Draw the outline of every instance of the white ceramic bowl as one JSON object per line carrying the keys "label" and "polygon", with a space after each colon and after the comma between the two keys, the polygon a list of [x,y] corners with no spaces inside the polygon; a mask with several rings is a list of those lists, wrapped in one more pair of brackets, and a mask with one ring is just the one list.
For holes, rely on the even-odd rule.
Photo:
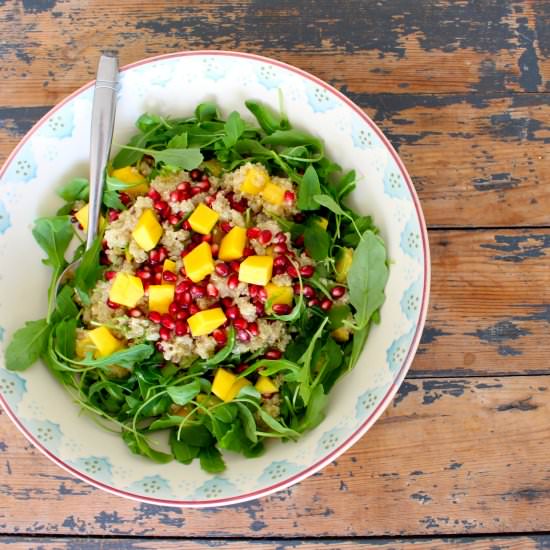
{"label": "white ceramic bowl", "polygon": [[[102,430],[88,417],[80,414],[63,389],[39,363],[21,374],[8,372],[0,358],[0,391],[3,408],[27,438],[54,462],[87,482],[118,495],[157,504],[198,507],[235,503],[263,496],[302,480],[331,462],[363,436],[388,405],[411,364],[422,331],[428,303],[430,271],[427,234],[421,208],[413,186],[402,162],[380,130],[356,105],[332,87],[305,72],[273,60],[249,54],[215,51],[175,53],[138,62],[122,69],[114,143],[125,143],[133,132],[135,119],[145,111],[174,116],[190,114],[199,101],[214,100],[226,116],[233,109],[250,119],[243,102],[251,97],[278,109],[280,90],[291,124],[323,138],[329,156],[347,169],[356,168],[360,181],[350,203],[361,212],[373,215],[387,244],[391,266],[381,324],[373,328],[358,365],[333,388],[324,422],[296,443],[274,443],[262,457],[250,461],[238,455],[226,454],[228,468],[222,475],[207,475],[195,464],[186,467],[176,462],[161,466],[131,454],[118,436]],[[34,242],[30,230],[35,217],[53,214],[59,202],[53,190],[73,176],[86,176],[93,83],[89,83],[56,106],[31,129],[5,163],[0,173],[0,340],[5,348],[13,332],[26,321],[45,316],[46,292],[51,272],[41,262],[42,252]]]}

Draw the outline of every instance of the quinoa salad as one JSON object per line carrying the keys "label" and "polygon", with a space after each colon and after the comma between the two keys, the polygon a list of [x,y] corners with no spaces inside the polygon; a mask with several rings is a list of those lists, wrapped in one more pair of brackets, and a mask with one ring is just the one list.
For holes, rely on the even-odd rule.
{"label": "quinoa salad", "polygon": [[[212,474],[225,470],[224,452],[234,452],[250,459],[264,452],[269,439],[294,440],[323,421],[329,392],[338,379],[355,366],[373,324],[378,323],[389,271],[385,245],[371,217],[359,214],[345,204],[345,197],[355,188],[355,171],[343,172],[339,165],[326,157],[321,139],[293,128],[287,118],[252,100],[245,103],[255,119],[254,125],[235,111],[223,120],[215,104],[201,103],[189,118],[171,119],[144,113],[136,123],[138,132],[116,155],[107,169],[99,235],[87,251],[83,239],[88,223],[88,181],[78,177],[57,190],[64,203],[55,216],[37,219],[32,232],[53,271],[46,318],[29,322],[14,335],[6,351],[6,367],[22,371],[41,359],[82,410],[91,414],[108,429],[118,431],[131,452],[162,464],[174,460],[187,465],[197,459],[204,470]],[[82,259],[73,277],[56,289],[56,280],[71,260]]]}

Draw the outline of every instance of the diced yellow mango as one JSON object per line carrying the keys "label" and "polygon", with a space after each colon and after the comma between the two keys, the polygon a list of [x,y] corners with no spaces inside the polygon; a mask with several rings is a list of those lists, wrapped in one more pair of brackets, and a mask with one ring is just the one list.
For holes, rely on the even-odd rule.
{"label": "diced yellow mango", "polygon": [[212,393],[225,402],[230,401],[236,397],[242,388],[252,384],[248,379],[244,378],[239,379],[236,375],[222,368],[219,368],[216,373],[212,386]]}
{"label": "diced yellow mango", "polygon": [[163,230],[154,213],[151,209],[144,210],[137,223],[132,233],[132,236],[141,248],[146,251],[152,250],[158,243],[162,235]]}
{"label": "diced yellow mango", "polygon": [[246,173],[240,189],[242,192],[254,195],[260,193],[270,181],[269,175],[263,167],[258,166],[256,167],[251,167]]}
{"label": "diced yellow mango", "polygon": [[247,386],[252,385],[250,381],[245,378],[241,378],[236,381],[231,387],[230,391],[226,395],[225,401],[230,401],[234,399],[239,393],[243,387]]}
{"label": "diced yellow mango", "polygon": [[214,271],[214,264],[210,244],[203,242],[183,258],[184,269],[188,278],[195,282],[199,282]]}
{"label": "diced yellow mango", "polygon": [[138,195],[146,194],[149,189],[146,178],[133,166],[127,166],[122,168],[116,169],[111,172],[111,176],[119,180],[120,181],[129,185],[124,191],[128,194],[133,196]]}
{"label": "diced yellow mango", "polygon": [[166,259],[163,264],[163,272],[170,272],[176,274],[177,272],[176,263],[170,259]]}
{"label": "diced yellow mango", "polygon": [[326,230],[328,226],[328,219],[327,219],[323,217],[317,217],[315,221],[317,225],[323,229],[324,230]]}
{"label": "diced yellow mango", "polygon": [[[75,217],[82,227],[85,232],[88,227],[89,204],[84,205],[77,213],[76,211]],[[100,215],[100,228],[104,226],[105,222],[105,218]]]}
{"label": "diced yellow mango", "polygon": [[342,343],[345,342],[349,340],[350,334],[349,330],[345,327],[341,327],[336,329],[335,329],[331,332],[331,336],[337,341]]}
{"label": "diced yellow mango", "polygon": [[242,257],[244,249],[246,245],[246,229],[236,226],[235,225],[223,238],[221,242],[218,256],[220,260],[229,261],[239,259]]}
{"label": "diced yellow mango", "polygon": [[221,163],[216,159],[212,159],[210,160],[202,162],[205,167],[212,175],[216,177],[220,176],[223,170],[223,167]]}
{"label": "diced yellow mango", "polygon": [[125,306],[131,308],[135,307],[138,302],[144,294],[144,290],[142,282],[140,278],[120,271],[116,276],[111,287],[109,294],[109,299],[114,302]]}
{"label": "diced yellow mango", "polygon": [[84,359],[88,353],[95,353],[96,349],[91,339],[87,333],[84,337],[76,339],[75,348],[75,353],[76,357],[80,359]]}
{"label": "diced yellow mango", "polygon": [[265,287],[267,294],[267,300],[271,305],[278,304],[292,305],[294,293],[292,286],[279,286],[273,283],[269,282]]}
{"label": "diced yellow mango", "polygon": [[88,332],[89,337],[96,349],[96,357],[106,357],[123,348],[124,344],[112,335],[108,328],[104,326],[101,326]]}
{"label": "diced yellow mango", "polygon": [[257,285],[264,286],[271,280],[273,265],[273,256],[253,256],[248,257],[241,263],[239,271],[239,281]]}
{"label": "diced yellow mango", "polygon": [[262,394],[267,395],[272,394],[278,392],[278,388],[272,380],[268,377],[260,375],[254,387]]}
{"label": "diced yellow mango", "polygon": [[161,284],[159,285],[150,285],[148,290],[149,298],[149,310],[161,313],[168,313],[169,307],[174,300],[175,286],[171,284]]}
{"label": "diced yellow mango", "polygon": [[353,260],[353,250],[349,248],[344,247],[339,250],[336,260],[335,267],[336,281],[344,284],[347,280],[347,276]]}
{"label": "diced yellow mango", "polygon": [[201,202],[195,209],[188,219],[188,221],[192,229],[197,232],[205,235],[209,234],[219,218],[219,214]]}
{"label": "diced yellow mango", "polygon": [[278,185],[272,183],[268,183],[264,188],[261,193],[264,200],[274,205],[279,205],[283,203],[284,199],[285,189]]}
{"label": "diced yellow mango", "polygon": [[197,313],[188,318],[188,323],[192,336],[196,337],[209,334],[227,321],[225,314],[221,308],[211,308],[213,309],[204,310]]}

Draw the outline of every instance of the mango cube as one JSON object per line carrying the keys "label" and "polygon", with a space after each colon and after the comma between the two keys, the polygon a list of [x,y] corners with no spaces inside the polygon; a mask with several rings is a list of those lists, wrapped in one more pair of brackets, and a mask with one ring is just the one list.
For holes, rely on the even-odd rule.
{"label": "mango cube", "polygon": [[273,183],[268,183],[264,188],[261,193],[264,200],[274,205],[279,205],[283,203],[284,199],[285,189],[278,185]]}
{"label": "mango cube", "polygon": [[252,167],[247,171],[240,189],[241,192],[254,195],[260,193],[270,181],[267,171],[262,167]]}
{"label": "mango cube", "polygon": [[343,247],[338,252],[336,260],[335,267],[336,281],[340,283],[345,283],[347,280],[347,276],[352,264],[353,260],[353,250],[349,248]]}
{"label": "mango cube", "polygon": [[258,392],[264,395],[269,395],[278,392],[278,388],[272,380],[268,377],[260,375],[254,387],[258,390]]}
{"label": "mango cube", "polygon": [[204,310],[197,313],[188,318],[188,323],[192,336],[195,337],[209,334],[226,322],[227,319],[224,312],[221,308],[213,308],[208,310]]}
{"label": "mango cube", "polygon": [[149,189],[146,178],[133,166],[127,166],[112,171],[111,176],[124,183],[128,184],[128,188],[124,190],[126,193],[134,196],[139,195],[146,194]]}
{"label": "mango cube", "polygon": [[162,235],[163,230],[154,213],[151,209],[144,210],[137,223],[132,233],[132,236],[141,248],[146,251],[152,250],[158,243]]}
{"label": "mango cube", "polygon": [[219,368],[216,373],[212,386],[212,393],[225,402],[230,401],[235,398],[243,387],[251,384],[251,382],[245,378],[240,379],[234,374],[222,368]]}
{"label": "mango cube", "polygon": [[246,244],[246,229],[236,226],[235,225],[223,238],[221,242],[218,256],[220,260],[227,261],[235,260],[241,258]]}
{"label": "mango cube", "polygon": [[[84,205],[77,213],[76,211],[75,217],[82,227],[85,232],[88,227],[89,204]],[[106,219],[102,216],[100,216],[100,228],[104,225]]]}
{"label": "mango cube", "polygon": [[174,300],[175,286],[171,284],[162,284],[160,285],[150,285],[148,290],[149,296],[149,310],[161,313],[168,313],[169,307]]}
{"label": "mango cube", "polygon": [[248,257],[241,263],[239,271],[239,281],[257,285],[264,286],[271,280],[273,265],[273,256],[257,256],[253,255]]}
{"label": "mango cube", "polygon": [[123,348],[124,344],[112,335],[108,328],[104,326],[101,326],[88,332],[89,337],[96,349],[96,357],[106,357]]}
{"label": "mango cube", "polygon": [[166,259],[163,264],[163,272],[170,272],[175,274],[177,273],[177,269],[176,264],[173,260],[167,259]]}
{"label": "mango cube", "polygon": [[109,299],[114,302],[125,306],[131,308],[135,307],[144,294],[144,290],[142,282],[140,278],[120,271],[116,276],[111,287],[109,294]]}
{"label": "mango cube", "polygon": [[271,282],[264,286],[267,293],[267,298],[268,302],[272,305],[279,304],[292,305],[294,293],[292,286],[279,286]]}
{"label": "mango cube", "polygon": [[84,359],[88,353],[95,353],[96,349],[91,339],[87,333],[83,338],[77,338],[75,344],[75,353],[76,357],[80,359]]}
{"label": "mango cube", "polygon": [[184,267],[187,277],[194,282],[198,282],[202,280],[213,272],[215,268],[210,245],[204,241],[183,258]]}
{"label": "mango cube", "polygon": [[322,217],[317,217],[315,221],[316,224],[324,230],[326,230],[328,226],[328,221],[326,218]]}
{"label": "mango cube", "polygon": [[342,343],[348,341],[350,337],[350,333],[348,329],[345,327],[340,327],[336,329],[335,329],[330,333],[334,340],[335,340]]}
{"label": "mango cube", "polygon": [[198,233],[206,235],[209,234],[219,218],[219,214],[201,202],[196,208],[188,219],[188,221],[192,229]]}

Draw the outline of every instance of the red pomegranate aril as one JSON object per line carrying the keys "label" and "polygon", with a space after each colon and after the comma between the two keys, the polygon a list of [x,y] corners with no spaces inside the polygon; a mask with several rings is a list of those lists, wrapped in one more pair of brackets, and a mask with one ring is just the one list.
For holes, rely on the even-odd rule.
{"label": "red pomegranate aril", "polygon": [[252,298],[256,298],[258,295],[258,286],[253,284],[249,284],[248,287],[249,296]]}
{"label": "red pomegranate aril", "polygon": [[185,220],[182,225],[182,228],[185,230],[189,231],[191,230],[191,226],[188,220]]}
{"label": "red pomegranate aril", "polygon": [[202,192],[200,188],[196,186],[191,189],[191,196],[195,196],[201,193]]}
{"label": "red pomegranate aril", "polygon": [[236,373],[240,373],[245,371],[248,367],[249,365],[245,363],[241,363],[243,364],[240,364],[234,369]]}
{"label": "red pomegranate aril", "polygon": [[220,228],[221,228],[223,232],[227,233],[232,229],[232,225],[231,223],[226,221],[222,221],[220,224]]}
{"label": "red pomegranate aril", "polygon": [[154,273],[162,273],[163,271],[163,265],[159,263],[159,264],[153,266],[152,271]]}
{"label": "red pomegranate aril", "polygon": [[273,252],[276,254],[285,254],[288,250],[286,245],[284,244],[275,244],[273,247]]}
{"label": "red pomegranate aril", "polygon": [[205,242],[210,243],[212,240],[212,235],[210,234],[206,234],[208,235],[202,235],[201,240],[201,242]]}
{"label": "red pomegranate aril", "polygon": [[232,305],[228,307],[227,308],[225,312],[226,315],[229,319],[234,320],[238,319],[240,316],[240,311],[237,306],[233,305]]}
{"label": "red pomegranate aril", "polygon": [[109,281],[115,278],[117,272],[109,270],[111,271],[105,271],[105,278],[108,282]]}
{"label": "red pomegranate aril", "polygon": [[265,302],[267,300],[268,294],[266,289],[264,288],[266,287],[260,287],[258,290],[258,298],[263,302]]}
{"label": "red pomegranate aril", "polygon": [[207,296],[214,298],[218,297],[219,293],[219,292],[216,286],[212,283],[208,283],[206,287],[206,292]]}
{"label": "red pomegranate aril", "polygon": [[155,264],[159,262],[160,260],[160,254],[158,249],[154,249],[149,252],[149,261],[151,264]]}
{"label": "red pomegranate aril", "polygon": [[262,230],[258,238],[259,242],[264,246],[270,243],[272,238],[272,233],[271,231],[266,229],[267,230]]}
{"label": "red pomegranate aril", "polygon": [[190,289],[191,295],[194,299],[201,298],[205,296],[206,291],[204,287],[200,285],[194,284],[193,284]]}
{"label": "red pomegranate aril", "polygon": [[175,326],[175,321],[171,315],[167,314],[163,314],[161,318],[161,325],[166,328],[172,330]]}
{"label": "red pomegranate aril", "polygon": [[304,246],[304,234],[300,235],[295,239],[294,243],[296,247],[301,248]]}
{"label": "red pomegranate aril", "polygon": [[175,202],[180,202],[181,200],[181,194],[176,190],[177,191],[172,191],[170,194],[170,201]]}
{"label": "red pomegranate aril", "polygon": [[163,326],[159,328],[159,335],[162,340],[166,341],[170,339],[171,335],[171,330]]}
{"label": "red pomegranate aril", "polygon": [[255,305],[256,309],[256,313],[258,317],[264,316],[265,314],[265,310],[264,305],[260,302],[256,302]]}
{"label": "red pomegranate aril", "polygon": [[212,335],[215,340],[217,344],[221,345],[225,344],[227,340],[227,336],[225,331],[221,329],[217,329],[213,331]]}
{"label": "red pomegranate aril", "polygon": [[115,221],[119,218],[120,214],[117,210],[111,209],[110,209],[108,213],[108,219],[111,223]]}
{"label": "red pomegranate aril", "polygon": [[278,244],[282,244],[286,243],[287,239],[286,235],[282,232],[278,232],[274,237],[273,241]]}
{"label": "red pomegranate aril", "polygon": [[183,181],[178,184],[176,188],[178,191],[185,192],[189,193],[191,186],[189,182]]}
{"label": "red pomegranate aril", "polygon": [[188,318],[189,316],[189,315],[188,311],[182,310],[178,310],[176,314],[175,313],[176,320],[184,320]]}
{"label": "red pomegranate aril", "polygon": [[200,309],[197,304],[192,303],[191,305],[190,303],[188,310],[190,315],[194,315],[199,312],[200,312]]}
{"label": "red pomegranate aril", "polygon": [[190,305],[192,302],[192,296],[190,291],[187,291],[182,294],[182,300],[181,298],[182,303],[186,305]]}
{"label": "red pomegranate aril", "polygon": [[240,262],[239,262],[236,260],[232,260],[229,265],[232,272],[238,273],[240,269]]}
{"label": "red pomegranate aril", "polygon": [[303,212],[299,212],[294,215],[294,221],[298,223],[303,223],[301,222],[305,221],[305,214],[301,213]]}
{"label": "red pomegranate aril", "polygon": [[152,188],[151,187],[146,195],[154,201],[160,201],[161,197],[160,193],[156,190]]}
{"label": "red pomegranate aril", "polygon": [[261,230],[257,227],[252,227],[247,229],[247,237],[250,239],[254,239],[259,237],[261,233]]}
{"label": "red pomegranate aril", "polygon": [[248,246],[243,249],[243,257],[247,257],[251,256],[255,254],[255,252],[253,248]]}
{"label": "red pomegranate aril", "polygon": [[211,206],[215,201],[215,197],[212,195],[210,195],[205,198],[205,202],[207,206]]}
{"label": "red pomegranate aril", "polygon": [[183,336],[188,333],[189,328],[187,322],[186,322],[182,320],[177,320],[175,324],[175,332],[176,336]]}
{"label": "red pomegranate aril", "polygon": [[148,281],[142,281],[144,291],[145,295],[148,295],[148,291],[150,284],[150,282]]}
{"label": "red pomegranate aril", "polygon": [[200,244],[202,241],[202,235],[198,233],[194,233],[191,237],[191,241],[196,244]]}
{"label": "red pomegranate aril", "polygon": [[228,297],[224,297],[223,299],[222,297],[222,303],[223,307],[228,308],[232,306],[233,305],[233,301],[232,298]]}
{"label": "red pomegranate aril", "polygon": [[157,350],[158,351],[162,353],[164,352],[164,347],[162,342],[158,341],[156,342],[155,343],[155,347]]}
{"label": "red pomegranate aril", "polygon": [[190,281],[186,280],[182,281],[176,285],[175,290],[176,295],[181,294],[182,294],[188,290],[190,290],[189,289],[191,285]]}
{"label": "red pomegranate aril", "polygon": [[239,201],[239,202],[235,204],[233,208],[238,211],[238,212],[243,213],[247,210],[248,206],[248,201],[244,198]]}
{"label": "red pomegranate aril", "polygon": [[173,214],[168,217],[168,223],[171,225],[176,225],[180,222],[180,218],[179,217],[177,214]]}
{"label": "red pomegranate aril", "polygon": [[314,266],[310,265],[305,265],[300,268],[300,275],[303,277],[307,278],[312,277],[315,271],[315,270]]}
{"label": "red pomegranate aril", "polygon": [[151,311],[148,316],[149,320],[156,324],[159,324],[161,321],[162,316],[159,312],[153,311]]}
{"label": "red pomegranate aril", "polygon": [[203,192],[205,192],[209,190],[210,188],[210,182],[207,180],[209,179],[204,179],[198,183],[197,184],[196,186]]}
{"label": "red pomegranate aril", "polygon": [[169,209],[169,206],[167,202],[163,200],[158,200],[153,203],[153,207],[157,212],[162,213],[165,211],[168,206]]}
{"label": "red pomegranate aril", "polygon": [[233,290],[237,288],[239,283],[238,274],[236,273],[231,273],[228,278],[227,283],[228,287]]}
{"label": "red pomegranate aril", "polygon": [[100,264],[106,266],[111,265],[112,262],[109,259],[106,254],[102,252],[100,255]]}
{"label": "red pomegranate aril", "polygon": [[160,272],[158,272],[153,275],[153,281],[157,284],[161,284],[162,282],[162,273]]}
{"label": "red pomegranate aril", "polygon": [[285,315],[291,312],[291,306],[290,306],[286,304],[273,304],[272,307],[273,312],[278,315]]}
{"label": "red pomegranate aril", "polygon": [[320,306],[322,310],[326,311],[330,310],[333,304],[331,300],[327,298],[322,300]]}
{"label": "red pomegranate aril", "polygon": [[303,293],[304,297],[308,298],[312,298],[315,297],[315,291],[313,287],[309,285],[303,285]]}
{"label": "red pomegranate aril", "polygon": [[256,322],[252,322],[248,324],[248,332],[253,336],[258,336],[259,332],[259,328],[257,323]]}
{"label": "red pomegranate aril", "polygon": [[286,271],[286,267],[284,266],[279,265],[275,266],[274,264],[273,269],[273,276],[281,275],[285,273]]}
{"label": "red pomegranate aril", "polygon": [[229,275],[230,270],[229,266],[226,263],[220,262],[215,265],[215,270],[218,275],[222,277],[225,277]]}
{"label": "red pomegranate aril", "polygon": [[294,192],[290,191],[285,191],[284,196],[284,201],[291,204],[294,203],[296,197]]}
{"label": "red pomegranate aril", "polygon": [[178,305],[176,302],[172,302],[169,306],[168,311],[170,315],[175,316],[177,313],[179,309]]}
{"label": "red pomegranate aril", "polygon": [[168,271],[164,271],[162,276],[164,280],[164,281],[172,283],[177,281],[177,275],[172,272]]}
{"label": "red pomegranate aril", "polygon": [[181,253],[180,255],[182,258],[184,257],[192,251],[197,246],[195,243],[191,243],[187,245]]}
{"label": "red pomegranate aril", "polygon": [[235,319],[233,323],[236,329],[243,330],[248,328],[248,323],[244,318],[240,317],[236,319]]}
{"label": "red pomegranate aril", "polygon": [[274,258],[273,266],[276,267],[281,267],[285,270],[288,262],[285,256],[278,256]]}
{"label": "red pomegranate aril", "polygon": [[189,174],[190,176],[193,181],[198,181],[203,177],[203,173],[201,170],[197,169],[192,169]]}
{"label": "red pomegranate aril", "polygon": [[307,304],[310,307],[318,306],[320,302],[319,303],[319,299],[315,297],[315,298],[310,299]]}
{"label": "red pomegranate aril", "polygon": [[123,192],[119,192],[119,197],[121,202],[126,206],[127,206],[131,203],[132,199],[131,198],[127,193]]}
{"label": "red pomegranate aril", "polygon": [[132,308],[128,310],[128,314],[130,317],[137,318],[141,317],[143,314],[143,312],[138,308]]}
{"label": "red pomegranate aril", "polygon": [[109,299],[107,299],[107,302],[106,302],[109,308],[114,309],[118,309],[120,306],[121,305]]}
{"label": "red pomegranate aril", "polygon": [[242,329],[237,331],[237,339],[242,342],[249,342],[251,338],[251,335],[244,329]]}
{"label": "red pomegranate aril", "polygon": [[298,272],[296,269],[293,265],[289,265],[286,270],[288,275],[293,278],[299,277],[298,276]]}
{"label": "red pomegranate aril", "polygon": [[211,252],[213,257],[217,257],[219,250],[219,246],[217,243],[213,243],[212,245],[211,243]]}
{"label": "red pomegranate aril", "polygon": [[344,296],[344,295],[346,291],[345,287],[340,286],[336,286],[331,289],[331,296],[336,299],[340,298],[340,297]]}
{"label": "red pomegranate aril", "polygon": [[282,353],[280,350],[276,349],[271,349],[267,351],[266,351],[265,355],[266,359],[270,359],[275,360],[279,359],[282,357]]}

